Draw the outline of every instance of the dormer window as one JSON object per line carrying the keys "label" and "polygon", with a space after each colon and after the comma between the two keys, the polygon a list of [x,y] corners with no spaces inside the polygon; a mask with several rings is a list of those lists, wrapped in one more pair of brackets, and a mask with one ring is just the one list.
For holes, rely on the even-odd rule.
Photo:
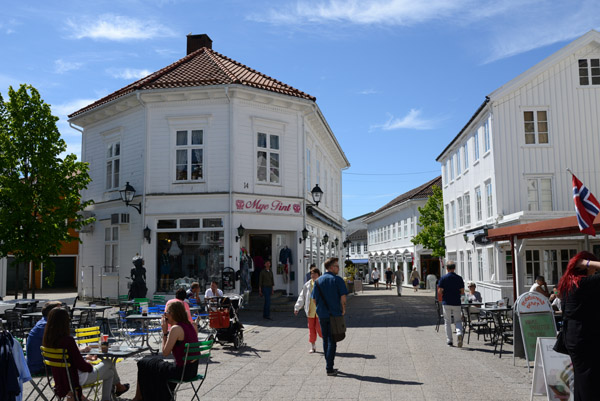
{"label": "dormer window", "polygon": [[597,58],[593,59],[578,59],[579,69],[579,75],[580,85],[584,86],[593,85],[600,85],[600,59]]}

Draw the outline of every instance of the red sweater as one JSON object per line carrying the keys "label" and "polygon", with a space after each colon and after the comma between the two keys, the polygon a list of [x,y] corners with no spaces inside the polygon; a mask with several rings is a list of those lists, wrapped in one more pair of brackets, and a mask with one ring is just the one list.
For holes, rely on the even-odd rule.
{"label": "red sweater", "polygon": [[[79,383],[78,370],[85,372],[93,372],[93,366],[85,361],[81,354],[75,341],[72,336],[66,336],[60,340],[57,348],[65,348],[69,356],[68,360],[71,365],[69,369],[72,385],[76,389],[80,386]],[[70,390],[69,383],[65,368],[61,367],[52,367],[52,374],[54,378],[56,387],[56,392],[59,397],[65,397]],[[81,394],[81,389],[78,389],[77,392]]]}

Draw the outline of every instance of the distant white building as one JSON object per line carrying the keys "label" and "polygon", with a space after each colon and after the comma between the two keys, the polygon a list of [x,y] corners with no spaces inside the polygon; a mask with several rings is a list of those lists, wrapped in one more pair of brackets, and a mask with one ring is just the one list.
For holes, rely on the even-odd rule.
{"label": "distant white building", "polygon": [[359,277],[361,277],[366,281],[368,274],[368,249],[367,226],[363,220],[371,214],[366,214],[349,220],[348,219],[348,224],[345,228],[346,238],[346,258],[348,259],[356,266]]}
{"label": "distant white building", "polygon": [[[158,292],[173,293],[174,280],[187,278],[207,287],[213,279],[220,282],[227,271],[240,272],[241,281],[235,281],[235,291],[257,285],[257,272],[268,258],[273,261],[276,288],[296,295],[311,261],[321,265],[326,257],[342,254],[342,169],[349,167],[348,161],[313,97],[237,62],[212,50],[212,41],[205,35],[189,35],[187,56],[172,64],[99,100],[70,115],[70,123],[82,129],[82,160],[90,164],[91,183],[82,194],[83,199],[95,201],[87,211],[98,220],[81,234],[79,295],[113,297],[126,292],[132,257],[138,253],[146,259],[148,295]],[[126,207],[119,194],[127,183],[136,190],[132,204],[139,208]],[[317,207],[310,193],[317,183],[325,194]],[[254,261],[254,274],[246,273],[246,254]]]}
{"label": "distant white building", "polygon": [[[476,280],[485,301],[494,301],[502,297],[512,298],[512,260],[509,242],[489,243],[486,236],[487,229],[574,215],[571,176],[565,169],[570,168],[593,193],[600,194],[600,175],[596,163],[600,140],[600,121],[598,117],[600,106],[600,33],[592,30],[491,93],[458,134],[436,159],[442,165],[447,257],[457,261],[458,273],[468,280]],[[516,279],[518,294],[528,290],[537,275],[543,275],[549,284],[556,285],[570,258],[584,247],[583,237],[528,239],[517,244],[516,262],[521,273]],[[596,254],[600,254],[600,244],[592,239],[591,246]]]}
{"label": "distant white building", "polygon": [[431,250],[423,249],[421,245],[414,245],[411,241],[418,232],[419,207],[423,207],[432,193],[433,185],[441,186],[441,178],[439,176],[420,186],[397,197],[365,218],[367,224],[369,271],[369,275],[374,268],[378,268],[382,279],[384,271],[389,267],[394,271],[399,269],[403,271],[406,285],[413,267],[417,267],[423,281],[428,274],[435,274],[439,279],[440,275],[440,267],[439,258],[431,256]]}

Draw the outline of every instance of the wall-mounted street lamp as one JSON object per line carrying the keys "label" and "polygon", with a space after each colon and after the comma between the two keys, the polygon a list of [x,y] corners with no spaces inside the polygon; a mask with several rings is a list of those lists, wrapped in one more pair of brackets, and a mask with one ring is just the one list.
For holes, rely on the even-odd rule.
{"label": "wall-mounted street lamp", "polygon": [[314,188],[311,190],[311,194],[314,202],[315,202],[316,206],[318,206],[318,205],[321,200],[323,195],[323,192],[317,183]]}
{"label": "wall-mounted street lamp", "polygon": [[322,244],[325,245],[326,245],[329,239],[329,238],[328,234],[325,234],[322,240]]}
{"label": "wall-mounted street lamp", "polygon": [[338,247],[339,243],[339,239],[336,237],[334,241],[335,245],[335,247]]}
{"label": "wall-mounted street lamp", "polygon": [[122,201],[125,202],[126,206],[130,206],[137,210],[140,215],[141,213],[141,201],[138,205],[130,204],[130,203],[133,199],[135,195],[135,189],[128,183],[130,182],[126,182],[126,185],[122,188],[124,189],[119,190],[120,196]]}
{"label": "wall-mounted street lamp", "polygon": [[350,246],[351,242],[349,239],[346,239],[343,243],[343,247],[346,248],[348,248]]}
{"label": "wall-mounted street lamp", "polygon": [[301,236],[302,236],[299,240],[299,242],[300,244],[307,239],[309,231],[305,228],[301,231]]}
{"label": "wall-mounted street lamp", "polygon": [[245,228],[244,228],[241,223],[240,225],[237,229],[237,231],[238,235],[235,237],[235,241],[238,242],[243,236],[245,232]]}
{"label": "wall-mounted street lamp", "polygon": [[146,239],[148,243],[151,243],[151,229],[147,226],[146,227],[143,231],[143,235],[144,239]]}
{"label": "wall-mounted street lamp", "polygon": [[468,242],[468,237],[467,233],[464,233],[463,236],[464,241],[467,242]]}

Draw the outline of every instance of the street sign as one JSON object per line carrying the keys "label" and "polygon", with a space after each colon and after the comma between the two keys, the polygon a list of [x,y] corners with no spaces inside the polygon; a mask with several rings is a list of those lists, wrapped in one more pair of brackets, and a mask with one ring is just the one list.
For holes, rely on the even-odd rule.
{"label": "street sign", "polygon": [[574,397],[571,390],[574,374],[571,360],[568,355],[561,354],[554,351],[553,347],[556,341],[556,337],[538,337],[536,345],[534,368],[530,401],[534,395],[546,395],[548,400],[555,401],[570,400]]}

